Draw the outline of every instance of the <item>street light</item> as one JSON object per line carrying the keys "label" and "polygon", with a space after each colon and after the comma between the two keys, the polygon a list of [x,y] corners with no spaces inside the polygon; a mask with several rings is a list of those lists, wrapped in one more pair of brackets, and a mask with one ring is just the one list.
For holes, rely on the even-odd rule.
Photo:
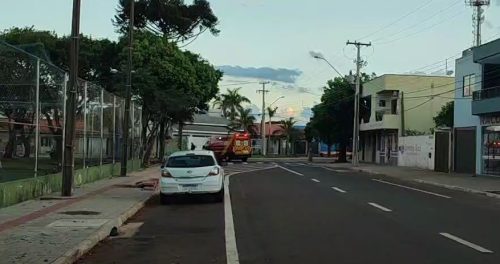
{"label": "street light", "polygon": [[[268,152],[267,149],[268,151],[271,135],[271,125],[272,119],[271,121],[271,117],[269,114],[269,119],[268,128],[269,126],[268,134],[269,136],[267,140],[266,148],[266,152]],[[277,102],[281,99],[285,98],[285,96],[281,96],[274,100],[268,107],[270,108]],[[263,116],[264,120],[265,118],[265,113]]]}
{"label": "street light", "polygon": [[313,58],[325,61],[341,78],[345,78],[344,77],[328,60],[324,57],[324,55],[318,52],[310,51],[309,53]]}
{"label": "street light", "polygon": [[269,107],[270,107],[275,103],[281,99],[285,98],[285,96],[281,96],[279,97],[274,101],[272,101],[274,102],[270,104]]}

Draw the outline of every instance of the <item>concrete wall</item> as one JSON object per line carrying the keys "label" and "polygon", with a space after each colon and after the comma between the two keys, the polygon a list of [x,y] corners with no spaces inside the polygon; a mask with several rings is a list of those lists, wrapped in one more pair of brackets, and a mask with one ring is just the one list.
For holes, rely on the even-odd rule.
{"label": "concrete wall", "polygon": [[399,137],[399,151],[398,166],[412,167],[416,167],[424,169],[434,170],[434,153],[435,147],[434,136],[419,136]]}
{"label": "concrete wall", "polygon": [[[62,185],[62,176],[60,172],[56,174],[46,175],[35,178],[31,178],[8,182],[0,183],[0,207],[4,207],[19,203],[27,200],[34,199],[41,196],[55,192],[59,192]],[[113,164],[105,164],[101,167],[97,166],[84,169],[75,170],[75,186],[80,186],[84,184],[119,175],[120,171],[120,163]],[[131,160],[127,163],[128,171],[140,170],[141,160]]]}
{"label": "concrete wall", "polygon": [[482,75],[482,65],[473,62],[472,50],[464,51],[463,56],[456,60],[455,79],[455,97],[460,99],[455,99],[454,116],[454,128],[476,127],[476,174],[480,174],[482,166],[481,154],[482,140],[482,131],[479,116],[473,116],[471,107],[472,101],[472,95],[464,99],[463,92],[463,77],[472,74],[476,75],[475,79],[476,84],[473,91],[480,89],[480,79]]}

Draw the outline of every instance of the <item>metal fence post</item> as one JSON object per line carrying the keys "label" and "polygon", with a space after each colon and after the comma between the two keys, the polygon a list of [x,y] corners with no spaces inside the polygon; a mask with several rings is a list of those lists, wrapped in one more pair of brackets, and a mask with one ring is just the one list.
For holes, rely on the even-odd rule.
{"label": "metal fence post", "polygon": [[36,118],[35,123],[36,125],[35,130],[36,128],[35,135],[35,158],[34,173],[34,177],[37,177],[38,165],[38,155],[39,151],[40,135],[40,125],[39,121],[40,117],[40,59],[37,59],[36,78],[36,89],[35,118]]}
{"label": "metal fence post", "polygon": [[[100,175],[102,178],[102,172],[103,158],[104,140],[104,133],[103,135],[104,130],[103,126],[104,124],[103,120],[104,114],[104,90],[105,89],[101,88],[101,97],[100,104],[101,108],[100,117],[100,136],[101,140],[100,153]],[[107,148],[107,143],[106,146]]]}
{"label": "metal fence post", "polygon": [[[63,123],[62,130],[63,128],[62,135],[62,140],[61,167],[63,166],[64,162],[64,156],[65,148],[64,148],[66,141],[65,133],[66,129],[66,127],[64,124],[65,121],[66,123],[66,105],[67,95],[66,97],[67,89],[67,85],[69,78],[68,74],[66,73],[65,72],[63,83]],[[60,150],[55,150],[58,151]]]}
{"label": "metal fence post", "polygon": [[113,169],[116,162],[115,159],[116,151],[115,153],[116,145],[116,97],[117,96],[113,95],[113,119],[112,123],[113,127],[112,148],[112,159]]}
{"label": "metal fence post", "polygon": [[85,175],[87,175],[86,163],[87,149],[87,97],[87,82],[85,82],[84,85],[84,96],[83,115],[83,123],[84,121],[83,128],[83,155],[82,160],[83,168],[85,172]]}

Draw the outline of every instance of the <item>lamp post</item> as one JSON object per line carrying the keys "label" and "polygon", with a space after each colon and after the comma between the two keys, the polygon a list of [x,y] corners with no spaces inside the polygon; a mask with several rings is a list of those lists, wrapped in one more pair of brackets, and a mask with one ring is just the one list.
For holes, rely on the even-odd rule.
{"label": "lamp post", "polygon": [[312,57],[316,59],[325,61],[341,78],[345,78],[344,77],[328,60],[323,56],[323,54],[316,52],[311,51],[310,54]]}

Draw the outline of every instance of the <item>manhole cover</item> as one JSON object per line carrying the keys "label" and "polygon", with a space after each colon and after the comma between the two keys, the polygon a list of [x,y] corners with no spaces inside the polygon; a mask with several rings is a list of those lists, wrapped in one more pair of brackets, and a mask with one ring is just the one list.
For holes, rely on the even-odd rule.
{"label": "manhole cover", "polygon": [[55,221],[48,225],[48,227],[85,227],[83,228],[92,227],[99,227],[105,224],[110,219],[62,219]]}
{"label": "manhole cover", "polygon": [[102,213],[94,211],[89,211],[82,210],[78,211],[67,211],[59,213],[59,214],[72,215],[98,215]]}

